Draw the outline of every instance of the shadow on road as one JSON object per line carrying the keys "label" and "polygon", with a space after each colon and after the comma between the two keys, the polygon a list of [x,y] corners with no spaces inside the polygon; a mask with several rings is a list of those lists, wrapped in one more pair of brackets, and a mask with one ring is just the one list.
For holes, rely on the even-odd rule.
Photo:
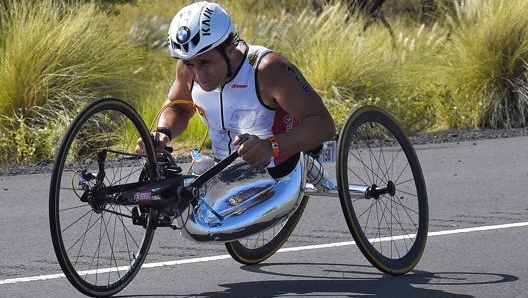
{"label": "shadow on road", "polygon": [[[469,298],[473,296],[451,292],[457,289],[453,286],[467,285],[504,283],[515,281],[519,278],[513,275],[494,273],[457,272],[440,272],[434,273],[423,271],[415,270],[403,276],[392,276],[373,271],[371,267],[359,265],[350,265],[326,263],[269,263],[251,266],[242,266],[241,269],[249,272],[274,276],[274,280],[219,284],[226,289],[222,291],[198,293],[191,297],[264,297],[293,296],[312,297],[402,297]],[[156,295],[138,295],[116,296],[121,297],[184,297],[177,294],[160,294]],[[423,288],[428,286],[443,286],[443,290]],[[310,275],[304,273],[306,272],[314,272]],[[276,279],[281,277],[288,279]]]}

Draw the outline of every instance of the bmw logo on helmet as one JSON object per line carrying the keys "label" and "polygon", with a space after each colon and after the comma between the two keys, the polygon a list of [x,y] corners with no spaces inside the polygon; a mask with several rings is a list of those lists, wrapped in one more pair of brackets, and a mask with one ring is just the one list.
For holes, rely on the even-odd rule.
{"label": "bmw logo on helmet", "polygon": [[178,29],[176,35],[176,36],[178,43],[183,44],[189,41],[190,37],[190,30],[188,27],[184,26],[183,26],[179,28]]}

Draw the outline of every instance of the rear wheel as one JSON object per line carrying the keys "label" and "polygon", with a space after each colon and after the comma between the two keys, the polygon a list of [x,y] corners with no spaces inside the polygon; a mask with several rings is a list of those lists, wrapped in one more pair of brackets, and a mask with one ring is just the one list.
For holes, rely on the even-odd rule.
{"label": "rear wheel", "polygon": [[[51,234],[56,256],[64,273],[73,286],[83,293],[90,296],[110,296],[122,290],[136,275],[147,255],[154,233],[153,210],[147,207],[95,203],[88,195],[91,190],[128,183],[156,179],[154,148],[148,130],[139,115],[126,103],[113,99],[101,99],[88,104],[68,128],[55,159],[49,194],[49,215]],[[140,136],[145,142],[145,155],[134,154],[135,145]],[[133,223],[132,218],[142,218],[141,224]],[[104,167],[104,179],[100,179],[103,173]]]}
{"label": "rear wheel", "polygon": [[281,248],[295,228],[305,208],[308,201],[309,196],[304,196],[298,208],[291,217],[263,232],[235,241],[225,243],[227,250],[233,259],[243,264],[249,265],[259,263],[271,257],[277,250]]}
{"label": "rear wheel", "polygon": [[340,201],[349,228],[358,246],[367,259],[377,268],[383,272],[395,275],[403,274],[411,270],[418,262],[425,248],[428,226],[428,206],[425,182],[419,162],[413,147],[395,120],[386,112],[376,107],[366,106],[358,109],[352,113],[343,126],[339,138],[337,168],[337,173]]}

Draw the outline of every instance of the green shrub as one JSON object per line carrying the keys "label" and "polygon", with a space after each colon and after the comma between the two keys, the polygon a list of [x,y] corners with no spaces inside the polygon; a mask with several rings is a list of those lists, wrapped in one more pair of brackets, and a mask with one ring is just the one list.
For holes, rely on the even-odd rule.
{"label": "green shrub", "polygon": [[57,149],[57,145],[61,140],[68,126],[80,109],[69,109],[75,105],[67,101],[48,102],[45,106],[41,107],[36,106],[31,108],[31,118],[24,116],[29,113],[25,113],[18,111],[10,116],[0,115],[0,165],[33,163],[41,161],[49,161],[53,159]]}
{"label": "green shrub", "polygon": [[35,106],[42,105],[49,99],[58,99],[66,96],[82,102],[91,98],[108,95],[125,98],[142,90],[133,72],[143,57],[130,45],[123,41],[123,37],[114,35],[109,28],[102,25],[106,16],[99,13],[91,4],[74,9],[63,15],[58,14],[51,2],[45,2],[36,7],[22,7],[18,10],[12,11],[7,24],[2,31],[2,38],[5,42],[0,49],[0,55],[4,58],[0,64],[0,114],[7,114],[14,110]]}
{"label": "green shrub", "polygon": [[451,24],[453,28],[452,41],[448,44],[443,58],[440,76],[457,96],[453,98],[453,106],[458,108],[465,119],[463,126],[494,127],[506,128],[526,126],[528,118],[528,95],[526,87],[528,83],[528,18],[526,14],[528,7],[528,2],[521,0],[504,1],[482,0],[480,1],[466,1],[466,6],[459,6],[456,14],[452,19]]}
{"label": "green shrub", "polygon": [[[17,138],[27,140],[42,140],[31,135],[33,131],[40,131],[49,127],[50,123],[46,121],[39,121],[34,107],[54,108],[56,102],[64,103],[66,109],[72,111],[83,105],[87,101],[99,97],[113,96],[133,102],[143,96],[145,88],[137,72],[144,58],[143,52],[137,50],[120,35],[115,34],[107,25],[108,16],[91,4],[66,8],[52,1],[39,2],[39,6],[32,6],[30,2],[13,1],[12,9],[0,11],[2,20],[0,34],[0,101],[0,113],[4,118],[2,126],[10,127],[9,131],[17,131]],[[35,153],[2,157],[8,160],[16,159],[20,161],[31,156],[40,156],[39,150],[51,152],[51,148],[45,148],[47,144],[34,145]],[[9,146],[18,147],[20,142],[8,137],[4,142],[15,142]],[[56,142],[48,145],[56,147]],[[6,122],[5,117],[12,119]]]}

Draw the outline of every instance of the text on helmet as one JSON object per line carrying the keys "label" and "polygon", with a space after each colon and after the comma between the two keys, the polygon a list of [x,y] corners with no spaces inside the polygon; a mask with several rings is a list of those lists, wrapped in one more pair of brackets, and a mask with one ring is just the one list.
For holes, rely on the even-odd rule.
{"label": "text on helmet", "polygon": [[214,11],[214,10],[209,8],[205,8],[203,12],[204,19],[203,19],[201,23],[202,23],[201,29],[202,35],[207,36],[208,36],[212,33],[210,33],[211,30],[210,25],[211,17]]}

